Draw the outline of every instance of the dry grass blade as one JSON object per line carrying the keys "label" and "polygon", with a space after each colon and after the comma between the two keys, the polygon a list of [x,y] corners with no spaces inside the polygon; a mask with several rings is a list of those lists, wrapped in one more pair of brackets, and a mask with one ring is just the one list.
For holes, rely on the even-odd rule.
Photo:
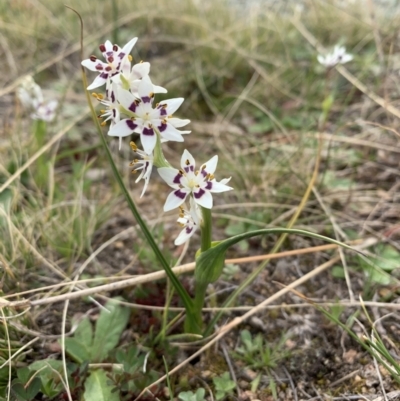
{"label": "dry grass blade", "polygon": [[[0,301],[0,306],[17,307],[30,307],[51,304],[68,300],[75,299],[104,292],[113,291],[145,283],[149,283],[166,278],[164,270],[144,275],[121,280],[117,282],[110,283],[90,288],[76,290],[75,292],[45,298],[31,301],[29,300],[9,301],[4,298]],[[225,264],[233,263],[237,264],[270,259],[276,259],[291,256],[336,249],[338,245],[330,244],[296,250],[279,252],[280,253],[262,255],[242,258],[226,259]],[[176,275],[184,274],[195,270],[195,262],[173,267],[172,269]],[[68,283],[58,284],[54,286],[46,287],[45,289],[74,286],[77,282],[66,282]],[[362,243],[370,246],[376,241],[372,238],[368,240],[358,240],[352,243],[353,245]],[[15,294],[12,296],[20,296],[20,294]],[[37,289],[35,292],[41,290]]]}

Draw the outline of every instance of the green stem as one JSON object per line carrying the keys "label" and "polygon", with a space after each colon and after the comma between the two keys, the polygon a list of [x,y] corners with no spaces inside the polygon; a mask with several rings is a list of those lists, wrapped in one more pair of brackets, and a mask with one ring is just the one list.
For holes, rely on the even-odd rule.
{"label": "green stem", "polygon": [[206,209],[208,208],[201,207],[202,216],[201,231],[201,252],[203,252],[207,250],[211,247],[212,231],[212,218],[211,209]]}
{"label": "green stem", "polygon": [[[44,154],[38,158],[36,163],[36,167],[37,167],[35,180],[38,187],[43,191],[48,183],[48,175],[49,171],[48,160],[48,155]],[[47,122],[39,119],[34,121],[34,132],[37,148],[40,149],[44,145],[46,137],[47,129]]]}
{"label": "green stem", "polygon": [[[192,329],[191,333],[199,334],[202,333],[203,320],[202,317],[202,309],[204,305],[205,298],[207,289],[209,282],[200,282],[196,281],[195,286],[194,311],[194,320],[196,324]],[[201,252],[204,252],[211,248],[212,230],[212,216],[211,209],[201,207],[202,216],[201,231]],[[186,328],[186,321],[185,323],[185,330]]]}
{"label": "green stem", "polygon": [[158,168],[163,167],[171,167],[170,163],[166,160],[162,150],[160,137],[161,135],[157,130],[157,140],[156,145],[154,151],[154,156],[153,161],[154,165]]}

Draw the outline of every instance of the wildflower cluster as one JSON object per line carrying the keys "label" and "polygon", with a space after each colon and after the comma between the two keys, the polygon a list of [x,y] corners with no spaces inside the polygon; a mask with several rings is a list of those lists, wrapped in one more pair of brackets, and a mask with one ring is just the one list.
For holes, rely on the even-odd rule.
{"label": "wildflower cluster", "polygon": [[[164,157],[161,144],[168,141],[184,142],[184,134],[188,134],[192,131],[178,129],[190,124],[190,120],[177,118],[173,116],[183,102],[184,98],[175,98],[154,103],[155,94],[168,92],[165,88],[153,84],[150,78],[150,63],[142,62],[132,65],[132,57],[130,53],[138,38],[134,37],[122,48],[108,41],[98,46],[104,58],[104,62],[94,56],[82,61],[82,65],[92,71],[96,71],[98,75],[87,89],[92,90],[105,85],[105,94],[93,93],[103,108],[100,113],[99,118],[103,119],[102,125],[109,123],[108,135],[119,138],[119,146],[122,147],[122,138],[138,133],[143,150],[139,148],[134,142],[130,142],[131,148],[140,158],[132,161],[133,172],[140,173],[136,181],[144,180],[144,186],[141,196],[145,193],[151,176],[153,165],[157,167],[160,175],[173,190],[169,195],[164,206],[164,211],[180,208],[178,223],[184,228],[175,241],[176,246],[188,240],[202,223],[202,208],[211,209],[213,205],[212,193],[223,192],[233,189],[227,185],[230,179],[216,181],[214,174],[217,166],[218,156],[213,157],[196,171],[194,158],[187,150],[183,152],[180,169],[173,168]],[[182,205],[189,200],[189,211]]]}
{"label": "wildflower cluster", "polygon": [[27,76],[21,83],[16,93],[18,98],[22,105],[27,111],[31,113],[30,117],[35,120],[40,120],[50,122],[54,120],[56,114],[56,110],[58,106],[58,100],[52,100],[45,102],[42,91],[39,85],[35,82],[31,76]]}

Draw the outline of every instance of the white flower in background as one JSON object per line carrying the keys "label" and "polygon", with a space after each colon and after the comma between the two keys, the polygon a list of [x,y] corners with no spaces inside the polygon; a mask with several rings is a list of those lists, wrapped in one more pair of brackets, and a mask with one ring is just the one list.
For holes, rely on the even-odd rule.
{"label": "white flower in background", "polygon": [[333,52],[325,55],[326,56],[320,55],[318,55],[317,60],[318,58],[318,62],[328,68],[334,67],[335,65],[340,64],[344,64],[352,60],[353,56],[350,54],[346,53],[346,51],[345,47],[336,45],[334,48]]}
{"label": "white flower in background", "polygon": [[139,155],[143,160],[138,159],[134,159],[129,165],[136,167],[132,171],[132,173],[137,173],[141,170],[139,176],[134,183],[138,183],[142,178],[144,181],[144,185],[143,190],[140,197],[142,197],[146,190],[149,182],[152,170],[153,164],[153,154],[147,154],[146,152],[139,150],[134,142],[130,142],[130,145],[133,151]]}
{"label": "white flower in background", "polygon": [[114,45],[108,40],[99,46],[100,51],[101,51],[106,62],[100,60],[95,56],[92,55],[89,59],[82,60],[81,64],[89,70],[98,72],[99,74],[92,83],[92,84],[87,87],[87,90],[91,90],[101,86],[108,82],[111,78],[119,73],[126,63],[130,64],[129,55],[138,38],[136,37],[131,40],[121,49],[118,45]]}
{"label": "white flower in background", "polygon": [[230,179],[225,179],[218,182],[215,180],[214,173],[217,165],[218,159],[217,155],[211,158],[208,162],[203,164],[198,171],[195,170],[195,161],[192,155],[185,149],[181,159],[181,170],[168,167],[162,167],[158,169],[160,175],[168,185],[175,189],[169,195],[164,206],[164,211],[168,211],[181,206],[189,194],[193,195],[193,198],[196,203],[204,208],[211,209],[213,205],[212,193],[218,193],[228,191],[234,189],[226,185]]}
{"label": "white flower in background", "polygon": [[24,108],[28,110],[31,109],[36,109],[39,105],[43,103],[43,96],[42,91],[40,87],[34,80],[31,76],[26,76],[23,80],[17,90],[17,96],[21,103]]}
{"label": "white flower in background", "polygon": [[39,85],[35,83],[35,82],[31,76],[28,76],[22,81],[20,86],[17,90],[17,96],[20,101],[22,105],[27,111],[31,112],[30,117],[34,119],[42,120],[48,122],[52,121],[55,117],[58,104],[58,100],[52,100],[48,102],[44,102],[42,91]]}
{"label": "white flower in background", "polygon": [[48,122],[50,122],[54,120],[56,114],[56,110],[58,106],[58,102],[57,100],[53,100],[46,103],[43,103],[38,106],[35,111],[31,114],[31,118]]}
{"label": "white flower in background", "polygon": [[131,117],[124,119],[113,126],[108,133],[109,136],[125,137],[135,133],[140,134],[141,142],[144,150],[147,154],[151,154],[156,146],[158,133],[162,142],[169,141],[183,142],[182,134],[187,134],[192,131],[179,131],[177,128],[187,125],[190,121],[186,119],[173,118],[172,115],[180,106],[184,99],[178,98],[162,101],[153,108],[154,93],[153,92],[153,85],[149,77],[145,76],[140,82],[138,88],[139,99],[128,91],[123,89],[119,89],[117,99],[125,110],[123,111]]}
{"label": "white flower in background", "polygon": [[177,221],[178,223],[183,229],[173,243],[177,246],[182,244],[189,240],[189,239],[195,232],[199,227],[201,223],[201,211],[197,204],[194,202],[193,198],[190,198],[190,209],[191,210],[187,211],[180,207],[180,212],[179,217]]}
{"label": "white flower in background", "polygon": [[[139,97],[138,91],[138,87],[143,77],[148,76],[150,71],[150,63],[146,62],[141,62],[132,66],[129,60],[123,64],[120,73],[116,75],[111,79],[124,89],[129,90],[134,96]],[[152,93],[167,93],[167,90],[161,86],[153,85]]]}

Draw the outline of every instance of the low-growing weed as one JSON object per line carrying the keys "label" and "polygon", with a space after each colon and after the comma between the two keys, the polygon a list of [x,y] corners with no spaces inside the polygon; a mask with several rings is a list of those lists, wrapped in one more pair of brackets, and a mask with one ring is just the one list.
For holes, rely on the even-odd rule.
{"label": "low-growing weed", "polygon": [[232,395],[233,391],[236,387],[236,383],[232,380],[230,378],[230,374],[227,372],[225,372],[221,375],[213,378],[213,382],[215,387],[215,394],[216,400],[221,400],[228,396]]}

